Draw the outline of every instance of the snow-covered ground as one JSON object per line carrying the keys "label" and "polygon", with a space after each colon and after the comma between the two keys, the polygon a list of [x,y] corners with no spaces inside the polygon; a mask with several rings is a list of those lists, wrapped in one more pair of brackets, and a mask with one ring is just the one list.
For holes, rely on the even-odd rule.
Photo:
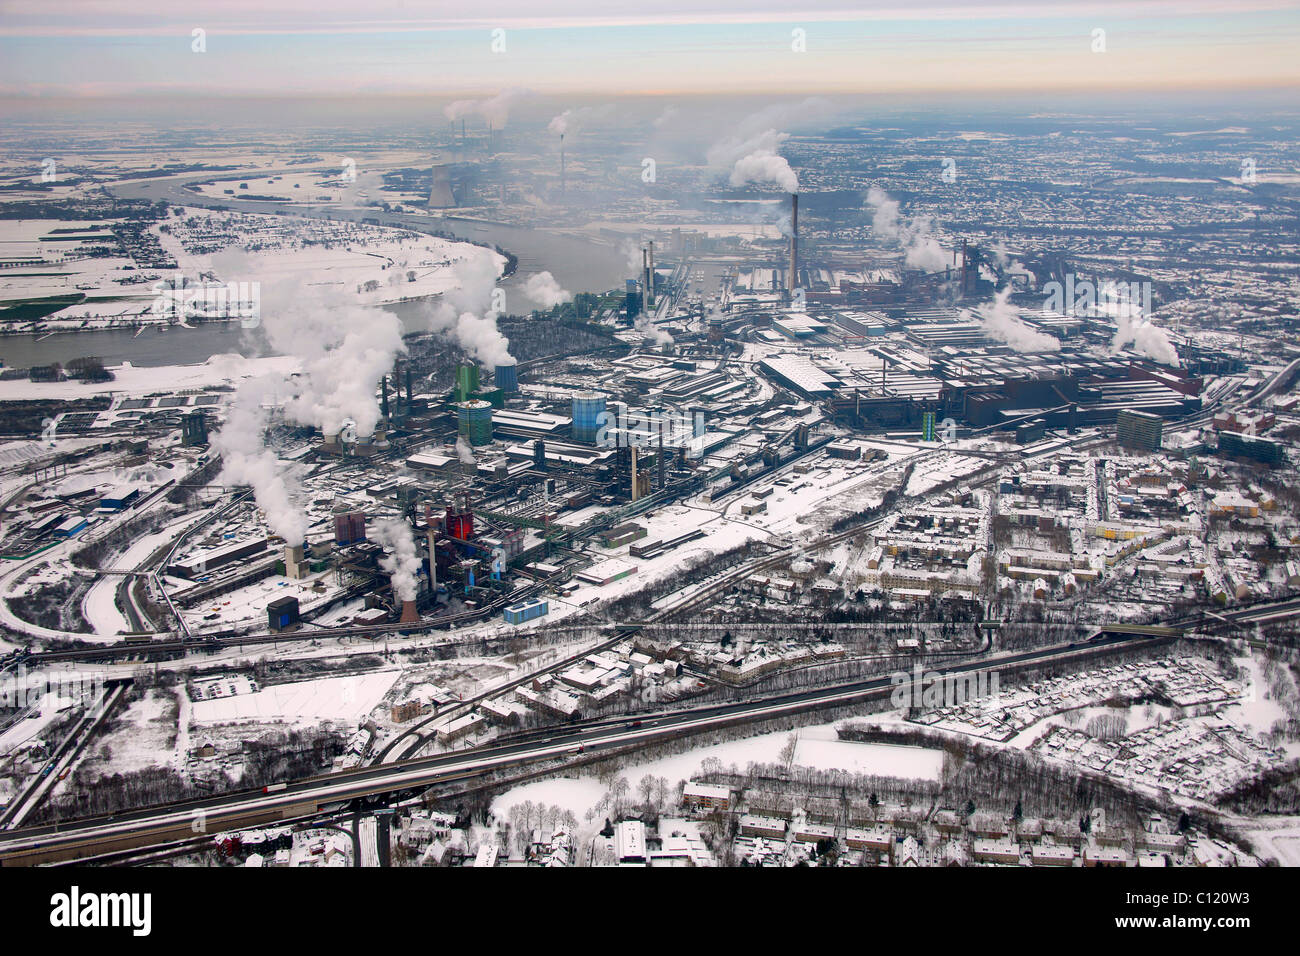
{"label": "snow-covered ground", "polygon": [[[833,723],[802,728],[796,732],[793,766],[911,779],[938,780],[942,768],[943,752],[932,749],[838,740]],[[704,747],[620,768],[618,773],[634,786],[645,776],[663,776],[671,783],[689,780],[699,774],[706,759],[742,769],[752,763],[781,763],[783,750],[790,744],[791,732],[776,732]],[[600,800],[608,789],[593,776],[552,778],[522,785],[499,795],[491,806],[498,817],[508,814],[510,807],[525,800],[559,806],[574,813],[581,820]]]}
{"label": "snow-covered ground", "polygon": [[373,709],[388,691],[400,673],[396,668],[371,673],[273,685],[251,693],[192,702],[190,713],[194,724],[220,724],[236,722],[283,722],[310,726],[326,720],[354,723]]}

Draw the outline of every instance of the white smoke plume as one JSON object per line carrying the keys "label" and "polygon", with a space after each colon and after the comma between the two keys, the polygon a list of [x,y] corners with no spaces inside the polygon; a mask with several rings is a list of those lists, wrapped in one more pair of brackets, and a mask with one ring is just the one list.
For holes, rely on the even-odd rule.
{"label": "white smoke plume", "polygon": [[340,304],[296,283],[263,283],[264,315],[263,328],[268,342],[279,352],[301,359],[301,372],[292,380],[292,393],[285,403],[285,416],[300,424],[313,426],[328,434],[338,433],[347,419],[353,421],[359,438],[371,436],[381,414],[375,391],[379,382],[392,368],[396,357],[405,351],[401,320],[387,310],[354,304]]}
{"label": "white smoke plume", "polygon": [[1021,320],[1016,309],[1009,304],[1011,289],[1007,288],[995,296],[993,302],[980,305],[974,311],[985,333],[991,337],[1006,344],[1016,351],[1023,353],[1037,353],[1060,350],[1060,342],[1055,337],[1032,328]]}
{"label": "white smoke plume", "polygon": [[709,149],[706,158],[710,166],[731,167],[729,182],[734,186],[768,182],[778,184],[785,192],[799,192],[798,178],[789,164],[776,150],[789,138],[789,134],[770,128],[745,137],[733,136],[721,140]]}
{"label": "white smoke plume", "polygon": [[612,114],[614,107],[606,105],[598,107],[591,106],[567,109],[553,118],[548,125],[548,131],[553,134],[563,136],[574,132],[594,121],[599,121],[606,118]]}
{"label": "white smoke plume", "polygon": [[1111,344],[1111,351],[1117,353],[1131,343],[1135,351],[1160,363],[1176,368],[1180,367],[1180,361],[1176,350],[1166,331],[1140,316],[1136,317],[1124,312],[1118,319],[1118,328]]}
{"label": "white smoke plume", "polygon": [[523,88],[509,88],[488,99],[470,99],[454,101],[443,108],[444,115],[452,122],[472,116],[480,116],[495,128],[500,129],[506,127],[511,109],[518,100],[531,95],[531,91]]}
{"label": "white smoke plume", "polygon": [[648,314],[641,312],[634,321],[634,327],[645,335],[647,343],[657,346],[671,344],[675,342],[672,336],[665,330],[655,325]]}
{"label": "white smoke plume", "polygon": [[625,256],[627,269],[638,277],[641,275],[642,263],[642,249],[635,240],[628,238],[619,243],[619,253]]}
{"label": "white smoke plume", "polygon": [[238,387],[222,427],[211,437],[211,446],[222,459],[222,471],[219,481],[225,484],[250,486],[272,532],[280,536],[290,545],[303,544],[308,523],[297,501],[300,488],[288,465],[263,443],[270,409],[281,401],[286,384],[281,376],[269,375],[244,380]]}
{"label": "white smoke plume", "polygon": [[652,123],[653,128],[660,130],[669,126],[675,122],[680,115],[681,112],[678,106],[670,105],[665,107],[657,118]]}
{"label": "white smoke plume", "polygon": [[542,308],[548,309],[562,303],[571,301],[573,297],[569,292],[560,287],[558,283],[549,271],[543,271],[530,277],[525,284],[523,291],[526,296]]}
{"label": "white smoke plume", "polygon": [[455,445],[455,449],[458,457],[461,463],[468,465],[476,464],[477,460],[472,447],[466,439],[462,436],[458,436]]}
{"label": "white smoke plume", "polygon": [[787,193],[797,193],[800,187],[798,177],[785,158],[773,152],[757,151],[743,157],[736,162],[732,170],[729,181],[734,187],[750,183],[774,183]]}
{"label": "white smoke plume", "polygon": [[508,338],[499,331],[496,324],[497,313],[493,300],[500,269],[498,256],[489,250],[476,247],[468,252],[466,256],[452,263],[456,285],[426,309],[430,330],[451,335],[465,351],[485,365],[493,367],[511,359]]}
{"label": "white smoke plume", "polygon": [[932,219],[923,216],[914,218],[904,225],[900,219],[898,202],[890,198],[884,190],[873,186],[868,190],[867,203],[873,210],[872,228],[874,234],[881,238],[897,241],[903,248],[906,266],[931,272],[946,268],[949,263],[948,253],[931,234]]}
{"label": "white smoke plume", "polygon": [[418,576],[422,563],[417,553],[411,529],[403,520],[387,519],[378,522],[374,529],[375,538],[388,552],[379,561],[381,567],[389,573],[393,589],[398,599],[402,601],[414,601],[418,593]]}

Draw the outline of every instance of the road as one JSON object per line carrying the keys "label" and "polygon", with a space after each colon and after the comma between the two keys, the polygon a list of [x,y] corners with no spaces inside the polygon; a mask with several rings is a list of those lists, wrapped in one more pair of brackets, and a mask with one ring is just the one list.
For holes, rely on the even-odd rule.
{"label": "road", "polygon": [[[478,748],[429,757],[421,757],[312,777],[262,791],[241,791],[199,800],[128,811],[116,815],[0,833],[0,865],[9,866],[78,859],[100,854],[192,838],[196,819],[213,832],[306,818],[339,804],[394,794],[418,792],[430,786],[478,777],[490,771],[647,744],[715,729],[888,697],[895,688],[888,676],[848,682],[828,687],[779,693],[755,700],[588,721],[521,735]],[[1080,659],[1167,643],[1174,638],[1158,636],[1101,634],[1096,642],[1038,649],[947,666],[948,673],[973,672],[995,668],[1001,673],[1042,665],[1053,660]]]}

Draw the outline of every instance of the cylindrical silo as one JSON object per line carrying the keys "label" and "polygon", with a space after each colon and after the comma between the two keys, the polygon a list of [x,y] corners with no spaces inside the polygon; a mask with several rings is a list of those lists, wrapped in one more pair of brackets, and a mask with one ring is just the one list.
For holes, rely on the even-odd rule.
{"label": "cylindrical silo", "polygon": [[496,387],[507,392],[518,391],[517,366],[513,361],[495,366],[494,379]]}
{"label": "cylindrical silo", "polygon": [[480,446],[488,444],[492,441],[492,406],[489,402],[481,400],[471,400],[457,404],[458,426],[459,435],[463,437],[473,446]]}
{"label": "cylindrical silo", "polygon": [[604,423],[602,417],[606,410],[606,396],[593,392],[583,392],[575,395],[572,400],[572,436],[575,441],[595,443],[598,432]]}

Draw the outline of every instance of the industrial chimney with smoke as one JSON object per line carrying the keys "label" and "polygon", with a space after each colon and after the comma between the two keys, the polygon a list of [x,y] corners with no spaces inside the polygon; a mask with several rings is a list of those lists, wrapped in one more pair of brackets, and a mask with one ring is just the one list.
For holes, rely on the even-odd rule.
{"label": "industrial chimney with smoke", "polygon": [[789,272],[787,280],[787,288],[791,295],[799,283],[798,272],[798,194],[791,194],[791,225],[789,255]]}

